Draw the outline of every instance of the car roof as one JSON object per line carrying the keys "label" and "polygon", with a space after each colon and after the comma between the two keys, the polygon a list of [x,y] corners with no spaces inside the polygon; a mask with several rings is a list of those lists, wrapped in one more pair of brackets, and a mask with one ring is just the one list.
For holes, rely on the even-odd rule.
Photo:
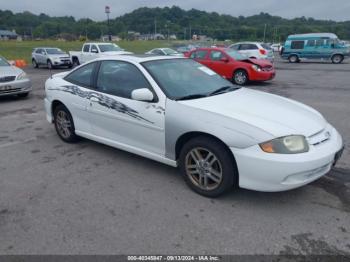
{"label": "car roof", "polygon": [[135,55],[136,54],[131,55],[127,54],[129,55],[114,55],[106,57],[96,59],[96,61],[113,60],[130,61],[128,62],[141,63],[151,61],[161,60],[180,59],[189,59],[184,57],[179,57],[161,56],[149,55],[145,54]]}
{"label": "car roof", "polygon": [[88,44],[91,45],[103,45],[116,44],[112,42],[86,42],[88,43],[84,43],[84,45]]}
{"label": "car roof", "polygon": [[304,38],[313,37],[322,37],[333,38],[331,39],[336,38],[338,38],[336,34],[330,33],[308,33],[306,34],[296,34],[288,36],[288,38],[299,38],[304,37],[302,38],[306,37]]}
{"label": "car roof", "polygon": [[259,44],[259,45],[264,43],[258,42],[251,42],[248,41],[244,42],[239,42],[232,45],[241,44]]}
{"label": "car roof", "polygon": [[34,51],[36,49],[61,49],[57,47],[37,47],[35,49],[34,47]]}

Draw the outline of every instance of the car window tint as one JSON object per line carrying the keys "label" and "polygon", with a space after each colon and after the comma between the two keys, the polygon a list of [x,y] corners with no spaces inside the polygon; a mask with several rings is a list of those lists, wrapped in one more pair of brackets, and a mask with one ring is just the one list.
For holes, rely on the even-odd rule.
{"label": "car window tint", "polygon": [[207,55],[208,51],[204,50],[200,50],[193,52],[191,56],[191,58],[198,59],[205,59],[206,55]]}
{"label": "car window tint", "polygon": [[240,50],[256,50],[259,48],[254,44],[241,44],[240,47],[239,51]]}
{"label": "car window tint", "polygon": [[291,44],[291,49],[304,49],[305,41],[292,41]]}
{"label": "car window tint", "polygon": [[67,76],[66,75],[65,80],[74,84],[85,87],[91,87],[92,85],[92,75],[95,65],[95,63],[90,63],[74,71]]}
{"label": "car window tint", "polygon": [[35,53],[40,54],[42,51],[42,49],[37,49]]}
{"label": "car window tint", "polygon": [[157,49],[152,52],[152,53],[156,55],[164,55],[162,51],[158,49]]}
{"label": "car window tint", "polygon": [[324,44],[324,39],[320,39],[316,40],[316,46],[323,46]]}
{"label": "car window tint", "polygon": [[224,56],[224,54],[220,51],[211,51],[210,56],[211,60],[216,61],[217,61],[221,60]]}
{"label": "car window tint", "polygon": [[83,50],[83,52],[89,52],[90,46],[91,45],[84,45]]}
{"label": "car window tint", "polygon": [[308,40],[307,42],[307,46],[312,47],[314,47],[316,42],[316,40]]}
{"label": "car window tint", "polygon": [[101,64],[97,79],[97,87],[99,91],[107,93],[113,95],[121,97],[130,99],[132,91],[143,88],[149,88],[150,90],[150,85],[138,68],[132,64],[120,61],[105,61],[101,63]]}
{"label": "car window tint", "polygon": [[239,50],[240,45],[234,45],[229,48],[236,50]]}

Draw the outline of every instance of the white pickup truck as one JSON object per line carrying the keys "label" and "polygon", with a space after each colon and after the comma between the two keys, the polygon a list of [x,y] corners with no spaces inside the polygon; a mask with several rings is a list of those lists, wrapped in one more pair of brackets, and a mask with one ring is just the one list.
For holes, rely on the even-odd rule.
{"label": "white pickup truck", "polygon": [[119,55],[128,54],[133,54],[130,52],[128,52],[121,48],[117,45],[113,43],[85,43],[83,46],[81,51],[70,51],[69,54],[73,64],[76,66],[77,65],[82,64],[94,59],[107,56]]}

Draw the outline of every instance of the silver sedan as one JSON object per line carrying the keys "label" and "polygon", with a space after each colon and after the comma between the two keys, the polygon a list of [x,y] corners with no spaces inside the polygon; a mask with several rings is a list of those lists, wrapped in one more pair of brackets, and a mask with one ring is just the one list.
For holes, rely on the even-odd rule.
{"label": "silver sedan", "polygon": [[31,80],[27,76],[25,72],[21,69],[11,65],[6,59],[0,56],[0,96],[16,95],[20,97],[26,97],[32,89],[31,84]]}

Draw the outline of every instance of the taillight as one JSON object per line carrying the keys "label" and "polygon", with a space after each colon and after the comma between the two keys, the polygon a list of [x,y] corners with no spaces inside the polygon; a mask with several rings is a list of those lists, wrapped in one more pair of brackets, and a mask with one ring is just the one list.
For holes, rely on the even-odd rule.
{"label": "taillight", "polygon": [[265,53],[267,53],[265,49],[259,49],[260,53],[260,54],[265,55],[267,54]]}

